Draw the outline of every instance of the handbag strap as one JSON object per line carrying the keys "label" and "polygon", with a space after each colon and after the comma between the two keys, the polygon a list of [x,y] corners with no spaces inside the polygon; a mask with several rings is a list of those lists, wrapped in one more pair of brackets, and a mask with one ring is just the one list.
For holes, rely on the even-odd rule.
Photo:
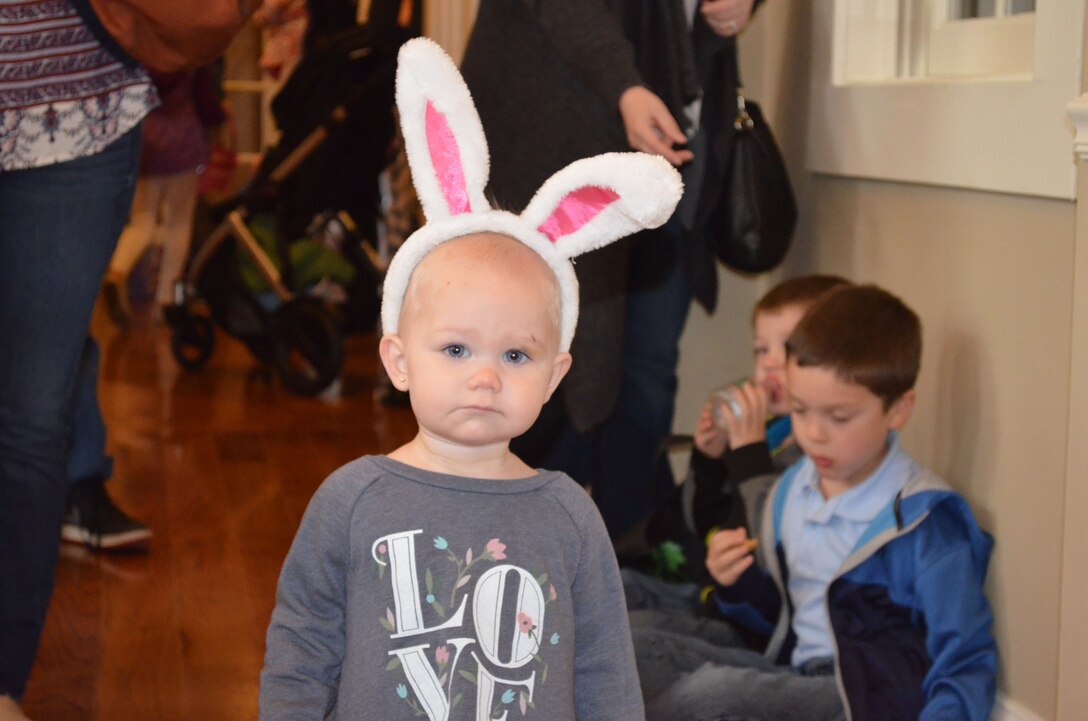
{"label": "handbag strap", "polygon": [[735,35],[729,44],[730,46],[728,51],[732,57],[732,78],[736,96],[736,112],[733,122],[735,131],[752,130],[754,123],[746,108],[743,84],[740,77],[738,41]]}

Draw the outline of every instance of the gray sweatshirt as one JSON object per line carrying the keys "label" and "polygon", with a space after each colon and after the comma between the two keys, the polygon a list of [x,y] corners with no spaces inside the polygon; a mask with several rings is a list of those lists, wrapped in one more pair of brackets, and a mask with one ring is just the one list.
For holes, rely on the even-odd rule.
{"label": "gray sweatshirt", "polygon": [[260,721],[318,719],[353,721],[529,719],[563,721],[642,720],[644,715],[620,579],[612,547],[597,510],[583,489],[562,473],[545,471],[524,480],[485,480],[426,472],[381,456],[367,456],[340,468],[323,483],[310,502],[283,568],[269,630],[259,698]]}

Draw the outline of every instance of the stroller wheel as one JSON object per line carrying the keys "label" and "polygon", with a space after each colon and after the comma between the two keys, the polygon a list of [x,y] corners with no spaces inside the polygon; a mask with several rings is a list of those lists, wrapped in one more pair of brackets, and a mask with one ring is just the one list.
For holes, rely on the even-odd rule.
{"label": "stroller wheel", "polygon": [[279,310],[275,319],[275,362],[284,385],[292,392],[305,395],[315,395],[329,386],[339,374],[343,363],[343,341],[340,329],[324,305],[319,301],[303,298],[287,302]]}
{"label": "stroller wheel", "polygon": [[185,314],[171,319],[173,330],[171,342],[171,347],[174,357],[184,369],[192,371],[200,369],[210,357],[214,347],[215,341],[214,329],[211,320],[201,315],[193,315]]}

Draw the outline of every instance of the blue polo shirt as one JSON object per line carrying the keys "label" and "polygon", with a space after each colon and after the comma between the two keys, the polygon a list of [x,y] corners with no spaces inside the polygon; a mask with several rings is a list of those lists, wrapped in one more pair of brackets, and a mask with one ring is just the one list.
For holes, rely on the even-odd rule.
{"label": "blue polo shirt", "polygon": [[788,591],[795,610],[792,625],[798,640],[791,659],[792,665],[797,667],[813,659],[833,657],[835,652],[826,605],[827,589],[867,528],[880,511],[894,499],[910,476],[911,459],[899,446],[898,433],[889,432],[887,453],[881,464],[867,480],[832,499],[825,499],[819,488],[819,471],[807,457],[789,489],[781,520],[781,537],[788,569]]}

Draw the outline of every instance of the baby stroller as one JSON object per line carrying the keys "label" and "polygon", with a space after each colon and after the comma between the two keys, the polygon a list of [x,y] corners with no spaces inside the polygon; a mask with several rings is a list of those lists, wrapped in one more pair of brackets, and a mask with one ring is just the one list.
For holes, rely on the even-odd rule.
{"label": "baby stroller", "polygon": [[281,132],[281,141],[264,156],[251,183],[237,196],[214,210],[222,220],[196,251],[175,291],[175,304],[164,310],[172,332],[171,350],[182,368],[197,370],[207,362],[214,350],[216,325],[245,344],[257,361],[275,368],[288,390],[305,395],[319,394],[339,376],[343,361],[343,333],[374,328],[379,308],[378,291],[383,267],[370,240],[377,213],[378,177],[387,162],[387,150],[394,133],[393,104],[396,52],[405,37],[382,36],[365,24],[340,32],[306,54],[272,104],[273,113]]}

